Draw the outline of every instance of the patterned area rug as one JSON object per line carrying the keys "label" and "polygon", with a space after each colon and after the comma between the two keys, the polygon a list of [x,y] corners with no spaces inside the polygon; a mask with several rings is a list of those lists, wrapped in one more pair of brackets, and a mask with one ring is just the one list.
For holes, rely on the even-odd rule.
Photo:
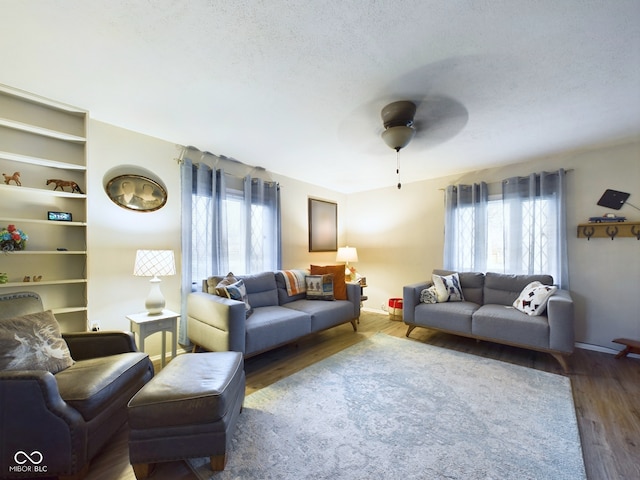
{"label": "patterned area rug", "polygon": [[206,458],[188,460],[192,468],[201,479],[314,479],[466,479],[586,479],[570,383],[565,377],[381,334],[375,336],[248,396],[239,419],[225,471],[213,474]]}

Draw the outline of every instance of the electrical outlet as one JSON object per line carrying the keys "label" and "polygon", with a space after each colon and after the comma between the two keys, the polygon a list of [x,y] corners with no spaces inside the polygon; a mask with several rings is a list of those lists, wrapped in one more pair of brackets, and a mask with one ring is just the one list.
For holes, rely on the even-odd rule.
{"label": "electrical outlet", "polygon": [[100,322],[98,321],[92,321],[91,324],[91,331],[98,332],[96,331],[100,331]]}

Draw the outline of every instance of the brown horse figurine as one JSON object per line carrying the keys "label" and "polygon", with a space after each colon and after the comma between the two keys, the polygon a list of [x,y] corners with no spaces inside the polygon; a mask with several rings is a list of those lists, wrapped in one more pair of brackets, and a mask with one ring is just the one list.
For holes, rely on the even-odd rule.
{"label": "brown horse figurine", "polygon": [[16,172],[12,175],[8,175],[4,173],[2,174],[4,177],[4,183],[8,185],[10,184],[10,181],[14,181],[18,187],[22,185],[20,181],[20,172]]}
{"label": "brown horse figurine", "polygon": [[52,183],[56,184],[54,191],[60,188],[63,192],[65,187],[70,187],[72,193],[75,192],[82,194],[84,193],[80,188],[76,182],[72,181],[67,181],[59,179],[48,179],[46,183],[48,185]]}

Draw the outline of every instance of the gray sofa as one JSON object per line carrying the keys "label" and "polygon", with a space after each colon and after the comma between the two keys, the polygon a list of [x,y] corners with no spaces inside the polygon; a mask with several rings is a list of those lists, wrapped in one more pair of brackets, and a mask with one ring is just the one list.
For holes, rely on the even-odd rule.
{"label": "gray sofa", "polygon": [[[465,301],[427,304],[421,302],[421,292],[433,284],[429,281],[403,286],[403,322],[408,325],[407,338],[415,327],[425,327],[468,337],[550,353],[560,364],[565,372],[569,371],[564,355],[570,355],[574,349],[574,323],[573,302],[569,291],[559,289],[549,298],[546,310],[542,315],[532,316],[523,313],[512,306],[522,290],[531,282],[538,281],[545,285],[553,285],[553,277],[546,275],[510,275],[494,273],[461,272],[459,278]],[[454,272],[440,270],[433,270],[435,275],[448,275]]]}
{"label": "gray sofa", "polygon": [[195,346],[210,351],[234,351],[241,352],[247,357],[287,344],[307,335],[346,323],[351,323],[355,332],[360,312],[361,289],[359,285],[346,283],[347,300],[307,300],[304,293],[292,296],[288,294],[283,274],[279,272],[265,272],[253,275],[238,276],[245,284],[249,303],[253,312],[247,317],[244,302],[233,300],[205,292],[191,292],[187,299],[188,337]]}
{"label": "gray sofa", "polygon": [[[21,369],[0,369],[0,464],[1,478],[32,478],[38,470],[41,476],[80,479],[88,472],[90,462],[127,420],[127,403],[142,386],[153,377],[153,366],[147,354],[137,351],[133,336],[130,332],[91,332],[63,333],[62,337],[68,346],[74,364],[54,374],[47,370]],[[33,292],[18,292],[0,295],[0,325],[9,325],[15,318],[44,311],[40,296]],[[5,359],[16,355],[10,342],[4,342],[0,353]],[[40,454],[42,461],[34,465],[18,452],[24,452],[37,461]]]}

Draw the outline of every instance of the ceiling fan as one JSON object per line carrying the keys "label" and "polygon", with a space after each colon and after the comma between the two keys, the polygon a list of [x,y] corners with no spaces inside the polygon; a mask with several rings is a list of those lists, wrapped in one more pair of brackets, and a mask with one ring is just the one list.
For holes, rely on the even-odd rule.
{"label": "ceiling fan", "polygon": [[415,102],[408,100],[395,101],[383,107],[381,113],[384,129],[381,134],[382,139],[388,146],[396,151],[397,166],[396,171],[398,178],[397,189],[401,188],[399,173],[399,151],[410,143],[414,137],[421,137],[426,139],[429,144],[434,145],[443,142],[456,135],[466,125],[468,118],[468,113],[465,107],[458,102],[448,97],[430,97],[421,103],[421,111],[416,119],[418,106]]}

